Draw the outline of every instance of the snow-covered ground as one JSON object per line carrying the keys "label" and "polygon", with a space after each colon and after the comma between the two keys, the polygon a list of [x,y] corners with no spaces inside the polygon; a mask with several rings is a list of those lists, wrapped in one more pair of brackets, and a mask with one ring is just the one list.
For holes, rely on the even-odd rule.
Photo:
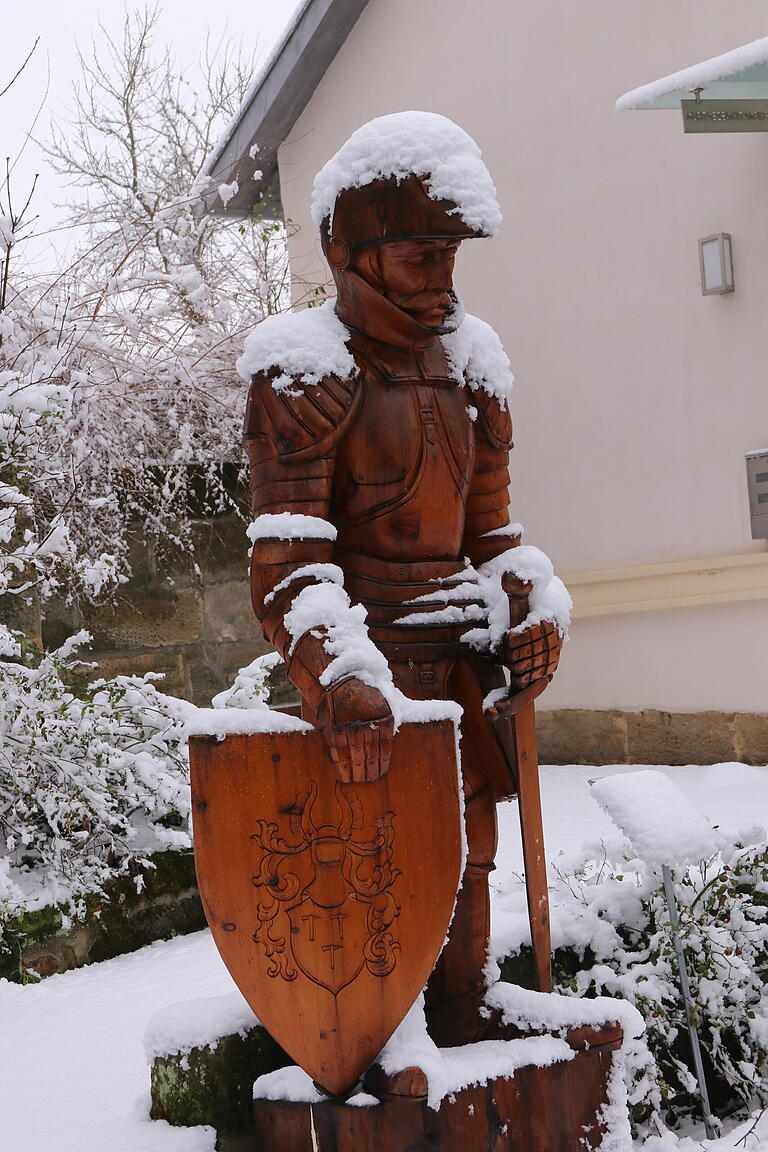
{"label": "snow-covered ground", "polygon": [[[4,1152],[200,1152],[213,1152],[215,1135],[208,1128],[177,1129],[149,1120],[149,1072],[143,1048],[144,1032],[152,1015],[177,1001],[224,995],[234,988],[207,931],[145,948],[139,952],[25,987],[0,981],[0,1149]],[[588,779],[631,768],[545,767],[541,773],[547,855],[562,871],[581,861],[586,855],[621,847],[621,836],[590,795]],[[729,765],[664,769],[690,800],[725,831],[768,823],[768,769]],[[768,1118],[763,1118],[757,1130],[748,1134],[751,1122],[713,1143],[692,1138],[646,1141],[645,1152],[695,1152],[701,1148],[747,1152],[768,1152]],[[504,887],[521,868],[515,804],[502,806],[499,867],[494,876],[497,921],[506,918]]]}
{"label": "snow-covered ground", "polygon": [[149,1072],[142,1042],[147,1022],[156,1011],[174,1001],[221,994],[234,987],[207,931],[165,942],[160,942],[129,955],[57,976],[35,985],[0,984],[0,1146],[3,1152],[189,1152],[213,1152],[214,1132],[206,1129],[178,1129],[149,1120]]}
{"label": "snow-covered ground", "polygon": [[[620,852],[626,843],[615,825],[590,795],[589,781],[610,775],[638,771],[638,766],[542,766],[541,786],[547,858],[563,870],[581,862],[587,857]],[[727,837],[737,839],[739,830],[753,830],[756,824],[768,828],[768,767],[753,767],[738,763],[723,763],[709,766],[665,767],[661,769],[677,786],[693,805],[712,820]],[[522,867],[517,805],[512,803],[499,806],[500,830],[500,848],[497,858],[497,878],[502,881]]]}

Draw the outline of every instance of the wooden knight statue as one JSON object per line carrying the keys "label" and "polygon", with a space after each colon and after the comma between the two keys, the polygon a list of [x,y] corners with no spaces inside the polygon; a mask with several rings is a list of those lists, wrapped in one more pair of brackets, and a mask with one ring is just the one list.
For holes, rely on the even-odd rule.
{"label": "wooden knight statue", "polygon": [[[295,1062],[299,1086],[287,1094],[282,1070],[258,1078],[253,1105],[253,1149],[337,1148],[340,1152],[486,1152],[578,1152],[602,1142],[614,1051],[623,1037],[612,1002],[588,1004],[551,994],[547,887],[535,742],[534,701],[555,673],[571,604],[546,555],[525,544],[509,514],[510,370],[500,342],[490,326],[465,313],[453,287],[454,258],[462,242],[493,235],[501,219],[494,188],[476,143],[450,120],[428,113],[402,113],[373,120],[354,133],[316,177],[312,210],[336,289],[336,298],[316,307],[266,318],[249,337],[237,369],[250,385],[245,425],[253,508],[251,582],[254,611],[300,695],[302,719],[264,706],[199,711],[190,739],[196,868],[206,916],[225,964],[262,1024]],[[497,801],[514,797],[519,805],[526,888],[538,993],[491,981],[489,880],[497,847]]]}
{"label": "wooden knight statue", "polygon": [[[453,701],[461,707],[460,750],[467,856],[448,938],[426,986],[426,1009],[429,1032],[439,1046],[460,1045],[495,1035],[496,1020],[482,1009],[489,930],[489,883],[497,841],[496,802],[518,792],[520,734],[515,733],[516,700],[528,704],[555,673],[566,623],[567,597],[543,554],[520,544],[520,527],[510,522],[508,461],[512,431],[508,402],[511,377],[502,347],[490,327],[465,313],[453,287],[454,260],[462,242],[492,235],[501,219],[492,182],[473,140],[446,118],[419,112],[380,117],[354,134],[315,180],[314,214],[336,289],[335,302],[265,321],[250,339],[238,368],[251,379],[244,435],[250,462],[253,516],[252,599],[265,636],[286,662],[288,675],[301,696],[303,718],[320,731],[338,782],[365,786],[387,775],[398,723],[409,715],[407,702]],[[537,784],[522,828],[542,863]],[[433,847],[427,838],[417,849],[428,858]],[[546,885],[537,912],[546,920]]]}

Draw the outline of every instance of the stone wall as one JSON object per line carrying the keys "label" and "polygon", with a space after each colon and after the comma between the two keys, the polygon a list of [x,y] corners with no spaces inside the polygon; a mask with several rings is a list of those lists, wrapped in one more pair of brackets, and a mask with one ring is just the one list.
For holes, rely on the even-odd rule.
{"label": "stone wall", "polygon": [[102,894],[86,897],[84,915],[74,923],[64,908],[52,905],[6,918],[0,925],[0,977],[24,982],[56,974],[133,951],[159,939],[165,939],[203,929],[206,923],[196,884],[193,854],[188,850],[153,854],[150,865],[141,868],[141,892],[137,891],[136,875],[115,876]]}
{"label": "stone wall", "polygon": [[119,592],[115,605],[75,610],[58,603],[47,605],[41,633],[47,647],[54,647],[78,628],[86,628],[94,637],[90,658],[99,663],[93,675],[142,674],[151,671],[165,673],[163,691],[208,706],[212,696],[229,686],[240,668],[268,650],[251,609],[248,576],[248,546],[243,521],[233,514],[194,524],[194,567],[186,555],[158,561],[153,549],[138,545],[132,560],[132,578]]}
{"label": "stone wall", "polygon": [[706,764],[735,761],[756,765],[768,764],[768,715],[749,713],[702,712],[692,713],[670,713],[654,710],[632,712],[605,710],[555,709],[536,713],[540,762],[556,764],[661,764],[665,765]]}

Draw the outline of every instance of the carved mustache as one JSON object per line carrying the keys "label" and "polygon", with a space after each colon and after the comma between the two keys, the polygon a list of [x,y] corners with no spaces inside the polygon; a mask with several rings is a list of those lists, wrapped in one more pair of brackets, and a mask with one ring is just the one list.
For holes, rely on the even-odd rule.
{"label": "carved mustache", "polygon": [[447,292],[422,292],[409,296],[392,295],[388,298],[398,307],[411,311],[428,311],[439,307],[444,311],[450,310],[453,306],[454,301]]}

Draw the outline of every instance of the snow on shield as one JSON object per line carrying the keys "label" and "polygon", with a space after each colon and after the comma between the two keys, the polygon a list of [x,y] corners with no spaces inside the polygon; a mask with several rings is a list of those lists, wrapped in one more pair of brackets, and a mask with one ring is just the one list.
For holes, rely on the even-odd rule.
{"label": "snow on shield", "polygon": [[190,737],[196,870],[202,899],[215,942],[235,982],[266,1029],[314,1080],[335,1096],[347,1092],[372,1062],[420,993],[441,949],[450,922],[461,873],[461,814],[453,723],[444,721],[402,725],[395,737],[390,771],[378,781],[343,785],[332,768],[321,733],[314,730]]}

